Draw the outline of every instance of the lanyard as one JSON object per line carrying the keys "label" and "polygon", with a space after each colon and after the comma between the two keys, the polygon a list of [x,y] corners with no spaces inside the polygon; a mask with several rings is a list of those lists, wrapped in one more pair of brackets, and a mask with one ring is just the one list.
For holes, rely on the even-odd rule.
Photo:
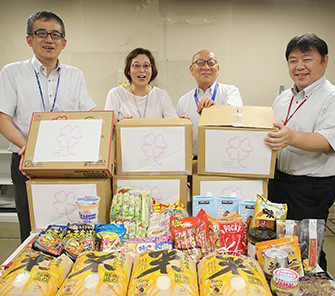
{"label": "lanyard", "polygon": [[[216,96],[218,88],[218,84],[217,81],[213,92],[213,94],[211,100],[215,101]],[[198,106],[198,101],[199,103],[197,92],[198,88],[195,89],[194,97],[197,108]]]}
{"label": "lanyard", "polygon": [[293,102],[294,96],[292,96],[289,107],[285,121],[283,121],[284,126],[286,126],[286,125],[288,122],[301,106],[305,103],[307,99],[303,99],[305,100],[300,103],[300,104],[291,115],[292,116],[289,116],[291,108]]}
{"label": "lanyard", "polygon": [[[35,69],[34,70],[37,82],[39,89],[42,102],[44,112],[46,112],[45,104],[41,87],[38,75]],[[50,111],[51,112],[53,112],[55,106],[56,100],[57,95],[60,81],[60,75],[58,75],[58,79],[56,89],[54,98],[52,107]]]}

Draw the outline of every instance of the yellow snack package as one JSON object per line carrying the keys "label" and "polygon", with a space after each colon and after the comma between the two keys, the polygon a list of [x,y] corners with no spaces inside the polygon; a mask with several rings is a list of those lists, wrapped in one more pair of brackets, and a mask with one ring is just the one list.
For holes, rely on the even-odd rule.
{"label": "yellow snack package", "polygon": [[77,295],[83,296],[102,295],[106,296],[111,295],[122,296],[126,295],[127,287],[130,275],[132,264],[132,260],[131,256],[124,253],[115,252],[109,253],[105,253],[94,251],[89,251],[80,255],[77,259],[72,270],[59,291],[56,296],[64,295],[69,296],[73,296]]}
{"label": "yellow snack package", "polygon": [[286,252],[288,256],[288,263],[287,268],[293,269],[295,271],[300,275],[298,276],[304,276],[301,259],[301,255],[298,238],[297,236],[293,236],[284,238],[271,240],[260,242],[255,244],[256,247],[257,259],[261,266],[263,266],[263,262],[264,258],[262,252],[267,249],[272,248],[277,248],[282,250]]}
{"label": "yellow snack package", "polygon": [[261,268],[256,260],[250,257],[242,256],[223,255],[217,254],[212,254],[203,258],[198,265],[198,272],[200,291],[200,296],[209,296],[207,295],[216,296],[222,295],[237,296],[245,295],[252,296],[270,296],[272,295]]}
{"label": "yellow snack package", "polygon": [[193,296],[198,296],[198,287],[195,264],[191,258],[182,251],[174,249],[175,250],[151,251],[145,252],[138,256],[133,269],[128,291],[128,296],[138,295],[149,296],[157,295],[161,296],[176,295],[184,296],[188,295]]}
{"label": "yellow snack package", "polygon": [[0,279],[0,296],[38,296],[55,295],[66,277],[70,271],[73,264],[72,260],[64,254],[56,258],[47,254],[37,253],[27,253],[20,256],[5,273]]}
{"label": "yellow snack package", "polygon": [[250,228],[258,227],[260,226],[267,227],[267,226],[258,224],[262,221],[263,222],[266,220],[273,220],[273,225],[276,218],[277,219],[286,219],[287,213],[287,204],[274,203],[266,199],[260,195],[257,195],[257,198],[253,217],[252,218]]}

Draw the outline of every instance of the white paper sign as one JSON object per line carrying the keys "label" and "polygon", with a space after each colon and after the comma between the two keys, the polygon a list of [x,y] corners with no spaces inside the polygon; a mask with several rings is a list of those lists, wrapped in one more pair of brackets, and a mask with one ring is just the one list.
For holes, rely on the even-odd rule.
{"label": "white paper sign", "polygon": [[209,181],[200,181],[200,195],[204,195],[208,192],[212,192],[214,196],[231,196],[234,191],[239,199],[250,200],[256,200],[257,194],[263,195],[263,184],[262,180],[233,181],[232,180],[222,181]]}
{"label": "white paper sign", "polygon": [[213,130],[207,129],[205,136],[205,168],[206,172],[254,174],[261,174],[266,175],[270,174],[271,158],[272,150],[264,144],[264,139],[267,135],[267,131]]}
{"label": "white paper sign", "polygon": [[40,124],[34,153],[33,162],[41,162],[92,161],[98,161],[99,155],[101,133],[102,123],[102,119],[86,119],[84,120],[49,120],[41,121]]}
{"label": "white paper sign", "polygon": [[172,179],[166,180],[151,180],[153,179],[145,180],[138,180],[134,179],[130,180],[118,179],[117,184],[118,187],[127,186],[134,188],[138,188],[142,190],[150,190],[150,196],[158,202],[163,203],[167,203],[172,204],[176,202],[180,199],[180,180],[176,179],[176,180]]}
{"label": "white paper sign", "polygon": [[79,197],[88,195],[95,196],[97,195],[97,189],[95,184],[32,184],[31,186],[33,207],[36,226],[37,229],[45,228],[50,224],[60,224],[65,225],[69,222],[79,222],[79,215],[75,200]]}
{"label": "white paper sign", "polygon": [[173,171],[185,171],[185,127],[121,127],[121,146],[122,168],[123,172],[138,172]]}

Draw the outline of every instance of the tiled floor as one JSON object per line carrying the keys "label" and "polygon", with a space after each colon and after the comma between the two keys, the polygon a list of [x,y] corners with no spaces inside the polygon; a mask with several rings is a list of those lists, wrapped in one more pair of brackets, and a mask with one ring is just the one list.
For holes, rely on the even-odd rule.
{"label": "tiled floor", "polygon": [[[9,256],[20,244],[18,223],[12,223],[0,222],[0,264],[2,264]],[[335,277],[335,211],[332,211],[329,217],[326,229],[325,236],[324,245],[324,249],[327,255],[328,267],[328,271]],[[335,209],[335,206],[332,208]]]}

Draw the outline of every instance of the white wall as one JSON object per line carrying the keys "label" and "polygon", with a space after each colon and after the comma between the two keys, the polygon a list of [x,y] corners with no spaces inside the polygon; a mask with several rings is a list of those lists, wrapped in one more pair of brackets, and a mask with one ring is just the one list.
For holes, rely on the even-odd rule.
{"label": "white wall", "polygon": [[139,46],[150,49],[156,58],[159,74],[153,84],[168,90],[175,104],[181,95],[195,86],[188,69],[192,55],[200,49],[209,49],[215,52],[219,60],[220,66],[219,81],[238,86],[245,105],[261,105],[270,106],[278,93],[280,85],[290,87],[291,81],[288,75],[284,54],[287,43],[295,35],[313,31],[328,43],[330,59],[327,72],[328,79],[335,84],[335,36],[332,31],[335,26],[335,0],[209,0],[205,1],[193,0],[126,0],[122,1],[110,0],[0,0],[0,68],[10,62],[27,59],[33,55],[25,40],[26,21],[31,14],[40,10],[51,10],[62,18],[66,27],[67,45],[61,55],[61,61],[78,67],[84,71],[89,92],[96,102],[99,108],[103,109],[108,90],[117,84],[117,70],[124,68],[124,59],[128,52]]}

